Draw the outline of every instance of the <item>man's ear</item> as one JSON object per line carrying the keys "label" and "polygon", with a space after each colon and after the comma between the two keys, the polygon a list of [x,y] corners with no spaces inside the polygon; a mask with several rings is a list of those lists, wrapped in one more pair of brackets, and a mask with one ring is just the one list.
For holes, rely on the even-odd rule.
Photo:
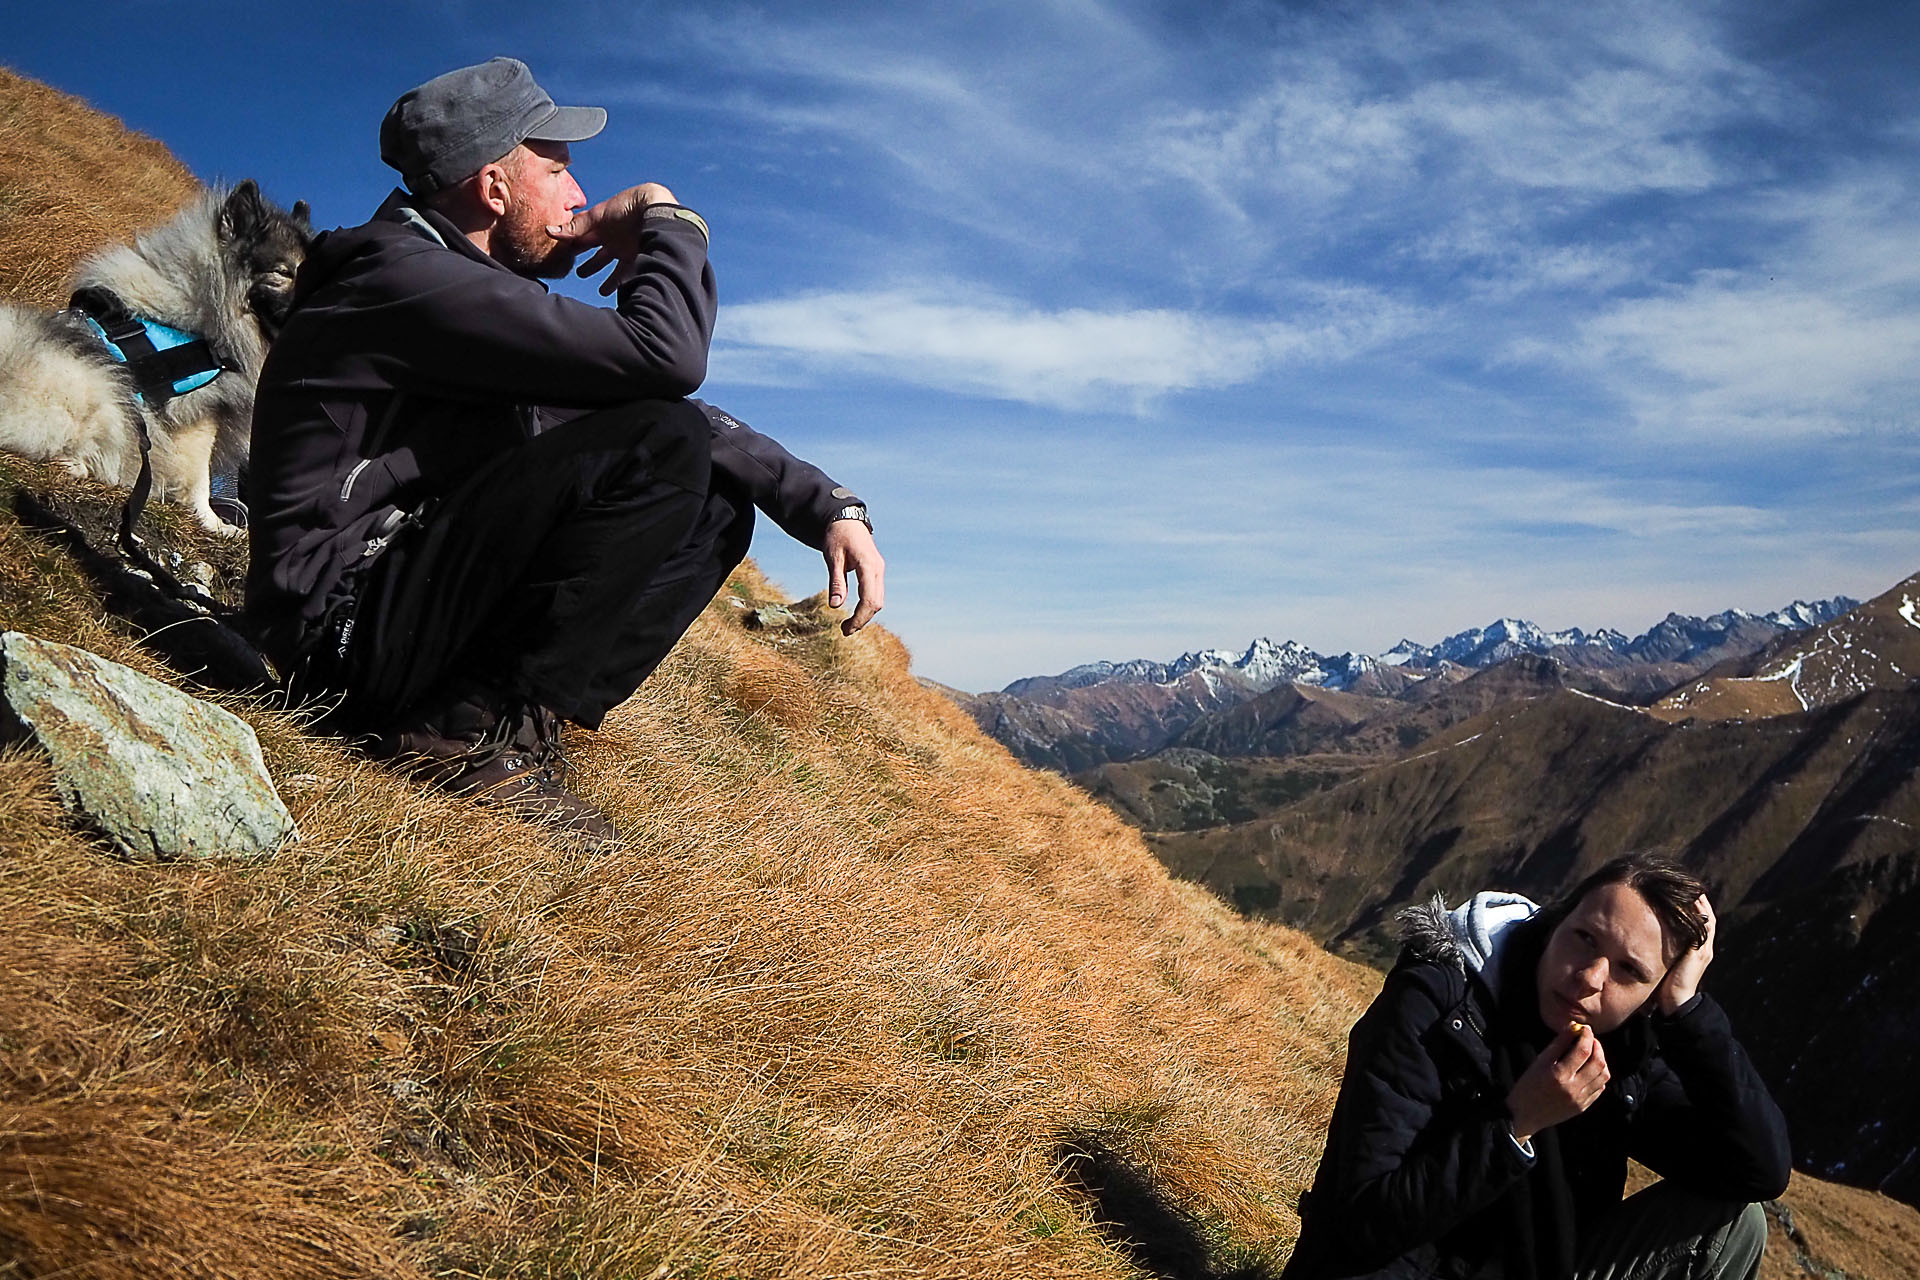
{"label": "man's ear", "polygon": [[485,165],[470,181],[474,183],[477,202],[495,217],[503,217],[510,207],[512,196],[512,176],[506,161],[502,160]]}

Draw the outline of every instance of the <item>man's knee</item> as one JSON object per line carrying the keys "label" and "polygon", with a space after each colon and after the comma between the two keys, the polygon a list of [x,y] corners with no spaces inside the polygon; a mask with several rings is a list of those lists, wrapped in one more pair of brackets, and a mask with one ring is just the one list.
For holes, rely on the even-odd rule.
{"label": "man's knee", "polygon": [[1759,1261],[1764,1250],[1768,1229],[1765,1211],[1759,1203],[1747,1203],[1728,1227],[1726,1238],[1719,1252],[1719,1264],[1712,1272],[1713,1280],[1748,1280],[1757,1274]]}

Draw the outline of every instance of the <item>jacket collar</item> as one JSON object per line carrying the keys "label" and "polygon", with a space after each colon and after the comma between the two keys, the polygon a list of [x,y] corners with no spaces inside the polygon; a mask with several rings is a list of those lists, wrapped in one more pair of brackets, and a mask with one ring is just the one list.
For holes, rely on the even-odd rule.
{"label": "jacket collar", "polygon": [[1503,960],[1515,928],[1533,917],[1540,910],[1532,900],[1514,893],[1482,892],[1450,911],[1438,893],[1427,903],[1403,910],[1397,917],[1403,942],[1416,959],[1444,964],[1476,979],[1497,1002],[1502,988]]}
{"label": "jacket collar", "polygon": [[[376,211],[371,221],[401,224],[451,250],[494,269],[513,274],[506,266],[482,251],[447,218],[435,211],[416,202],[416,198],[401,188],[394,188]],[[543,281],[531,281],[543,289],[547,287]]]}

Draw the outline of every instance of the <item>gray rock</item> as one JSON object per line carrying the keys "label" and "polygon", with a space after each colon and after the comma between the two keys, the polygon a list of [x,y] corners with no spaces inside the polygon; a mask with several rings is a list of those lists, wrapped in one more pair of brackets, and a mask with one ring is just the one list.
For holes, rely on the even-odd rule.
{"label": "gray rock", "polygon": [[751,630],[769,630],[779,628],[791,628],[799,622],[799,617],[789,608],[779,603],[768,603],[750,611],[745,615],[744,624]]}
{"label": "gray rock", "polygon": [[232,713],[85,650],[13,632],[0,633],[1,688],[10,716],[30,731],[52,757],[58,788],[69,810],[82,814],[129,856],[140,860],[265,857],[298,833],[266,770],[253,729]]}

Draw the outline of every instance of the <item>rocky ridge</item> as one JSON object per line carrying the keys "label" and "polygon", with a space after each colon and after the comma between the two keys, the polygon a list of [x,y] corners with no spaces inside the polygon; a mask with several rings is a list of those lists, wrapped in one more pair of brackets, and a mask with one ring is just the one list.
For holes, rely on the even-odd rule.
{"label": "rocky ridge", "polygon": [[1192,736],[1204,720],[1283,689],[1316,690],[1379,699],[1425,699],[1437,689],[1523,656],[1548,656],[1570,671],[1592,673],[1591,686],[1634,700],[1650,698],[1727,661],[1745,658],[1782,636],[1838,618],[1858,603],[1844,596],[1757,614],[1735,609],[1701,618],[1673,613],[1637,638],[1612,629],[1548,631],[1524,620],[1501,619],[1424,646],[1405,639],[1382,654],[1321,654],[1294,640],[1255,639],[1244,651],[1206,649],[1187,652],[1167,663],[1144,659],[1083,664],[1055,675],[1022,678],[993,693],[957,696],[978,724],[1027,763],[1070,773],[1150,755],[1173,744],[1199,745]]}

